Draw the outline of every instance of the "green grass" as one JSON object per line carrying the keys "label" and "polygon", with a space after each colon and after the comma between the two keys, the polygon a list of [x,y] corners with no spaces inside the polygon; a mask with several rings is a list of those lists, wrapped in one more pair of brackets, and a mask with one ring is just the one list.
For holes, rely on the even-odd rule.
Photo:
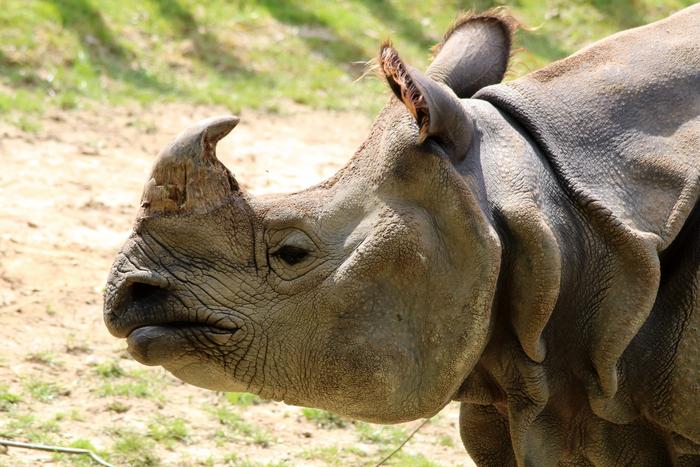
{"label": "green grass", "polygon": [[225,400],[234,405],[241,407],[248,407],[252,405],[257,405],[263,402],[258,396],[250,393],[238,392],[229,392],[224,394]]}
{"label": "green grass", "polygon": [[398,446],[408,435],[403,429],[393,426],[385,426],[373,425],[365,423],[356,423],[356,429],[360,440],[366,442],[385,445],[387,447]]}
{"label": "green grass", "polygon": [[314,447],[306,450],[301,453],[301,457],[306,460],[311,460],[320,461],[327,465],[335,466],[356,465],[361,465],[357,458],[365,458],[367,454],[353,447],[341,447],[334,445],[323,447]]}
{"label": "green grass", "polygon": [[114,454],[123,464],[130,465],[136,465],[146,467],[154,466],[159,464],[160,460],[154,452],[155,444],[153,440],[131,430],[123,429],[115,430],[116,440],[112,448]]}
{"label": "green grass", "polygon": [[404,467],[441,467],[438,463],[431,461],[421,454],[412,455],[402,451],[400,451],[393,456],[385,465],[392,465]]}
{"label": "green grass", "polygon": [[127,405],[120,401],[112,401],[107,407],[108,410],[119,414],[127,412],[130,408],[131,407]]}
{"label": "green grass", "polygon": [[14,393],[9,390],[8,386],[4,385],[0,385],[0,412],[9,411],[13,407],[17,405],[22,399],[20,396]]}
{"label": "green grass", "polygon": [[120,377],[125,376],[126,372],[119,366],[118,360],[110,360],[99,363],[95,366],[94,370],[101,378],[108,379]]}
{"label": "green grass", "polygon": [[66,389],[53,382],[40,380],[35,378],[28,378],[23,381],[23,388],[28,391],[32,397],[32,398],[41,402],[50,402],[63,395],[68,395],[69,393]]}
{"label": "green grass", "polygon": [[455,446],[455,443],[452,437],[447,435],[444,435],[439,438],[438,442],[441,446],[450,447],[450,448]]}
{"label": "green grass", "polygon": [[78,409],[72,409],[68,412],[67,416],[69,420],[74,421],[81,422],[86,421],[86,418],[84,414]]}
{"label": "green grass", "polygon": [[148,436],[155,441],[169,449],[174,449],[175,442],[184,443],[188,442],[189,431],[185,421],[179,418],[170,419],[160,416],[148,424]]}
{"label": "green grass", "polygon": [[[408,1],[348,0],[340,3],[321,0],[236,0],[225,2],[214,0],[5,0],[0,11],[0,112],[13,112],[14,122],[28,131],[39,131],[42,120],[30,116],[50,107],[67,110],[91,105],[175,101],[224,105],[236,111],[244,107],[272,110],[283,109],[290,102],[321,108],[375,111],[385,101],[385,86],[377,80],[368,79],[352,83],[363,72],[362,62],[374,57],[382,38],[391,37],[405,59],[419,67],[426,67],[429,47],[437,42],[458,11],[471,5],[480,10],[506,3],[500,0],[441,0]],[[516,76],[564,56],[598,38],[626,28],[653,21],[690,4],[694,0],[608,0],[552,1],[520,0],[511,4],[515,15],[537,30],[519,32],[516,45],[524,48],[512,70]]]}
{"label": "green grass", "polygon": [[302,414],[304,418],[322,428],[342,428],[347,427],[348,421],[333,413],[324,410],[312,408],[302,408]]}
{"label": "green grass", "polygon": [[82,340],[78,340],[74,334],[70,334],[66,341],[65,348],[65,352],[71,355],[74,355],[91,353],[92,349],[89,342]]}
{"label": "green grass", "polygon": [[226,456],[222,459],[222,463],[217,465],[222,465],[236,467],[291,467],[292,464],[290,464],[284,461],[278,462],[266,463],[262,463],[256,462],[248,458],[240,458],[238,454],[233,453]]}
{"label": "green grass", "polygon": [[143,380],[139,381],[131,381],[120,383],[114,383],[110,382],[103,384],[99,392],[100,396],[106,397],[110,396],[133,397],[151,399],[160,399],[161,395],[153,386],[151,382]]}
{"label": "green grass", "polygon": [[61,431],[60,424],[60,420],[52,419],[41,421],[35,415],[31,414],[10,413],[0,429],[0,437],[4,438],[25,440],[29,442],[52,444],[57,441],[57,436]]}
{"label": "green grass", "polygon": [[[68,465],[76,467],[91,467],[96,465],[94,461],[87,455],[83,454],[79,455],[75,454],[59,454],[57,453],[53,455],[53,460],[60,462],[64,465]],[[84,439],[76,439],[67,445],[66,447],[90,450],[99,456],[104,459],[108,459],[108,453],[98,449],[88,440]]]}
{"label": "green grass", "polygon": [[41,352],[35,352],[30,354],[26,357],[26,361],[40,364],[48,366],[62,366],[64,362],[57,358],[55,354],[49,351],[43,351]]}
{"label": "green grass", "polygon": [[[95,373],[100,376],[103,380],[102,386],[97,390],[100,397],[122,397],[151,399],[157,401],[161,401],[163,396],[160,390],[163,382],[152,372],[142,370],[127,372],[120,367],[116,361],[109,361],[97,365],[94,369]],[[109,409],[119,413],[128,410],[128,406],[116,406],[112,403]]]}
{"label": "green grass", "polygon": [[[264,447],[268,447],[271,443],[275,442],[274,436],[265,430],[254,424],[245,420],[240,416],[224,407],[210,409],[210,411],[218,420],[221,424],[228,428],[230,432],[242,435],[245,440],[253,444]],[[231,433],[221,430],[216,433],[216,437],[222,440],[227,439]]]}

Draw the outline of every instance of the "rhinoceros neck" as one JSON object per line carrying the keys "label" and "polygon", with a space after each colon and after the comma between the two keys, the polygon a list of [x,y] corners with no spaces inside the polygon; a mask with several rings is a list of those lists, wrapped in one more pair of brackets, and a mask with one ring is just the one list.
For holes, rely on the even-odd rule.
{"label": "rhinoceros neck", "polygon": [[[630,183],[626,190],[638,191],[638,206],[618,194],[626,191],[623,185],[604,192],[604,183],[574,169],[563,170],[565,153],[552,154],[553,138],[544,144],[520,123],[518,113],[508,114],[489,102],[471,101],[466,104],[477,121],[480,138],[472,155],[479,158],[488,204],[503,246],[502,266],[494,305],[495,327],[488,345],[472,374],[465,380],[457,399],[468,403],[493,406],[487,416],[506,418],[515,459],[537,458],[526,447],[528,436],[546,427],[535,420],[544,419],[567,426],[583,416],[594,430],[612,424],[632,424],[641,419],[639,390],[667,377],[649,349],[657,345],[659,332],[675,333],[661,337],[675,343],[685,330],[689,311],[664,305],[670,299],[667,291],[692,280],[692,257],[684,277],[668,279],[677,285],[664,286],[664,257],[685,238],[699,231],[688,221],[698,217],[698,186],[697,155],[681,151],[687,162],[668,164],[668,160],[647,158],[636,168],[632,162],[613,168],[620,182]],[[657,213],[647,209],[657,198],[653,189],[645,197],[643,177],[634,171],[645,170],[660,174],[659,185],[670,184],[669,191],[660,195]],[[697,134],[697,120],[677,135]],[[660,357],[671,361],[675,358],[671,345]],[[657,171],[643,165],[659,162]],[[663,144],[671,148],[675,143],[671,139]],[[650,321],[656,327],[667,331],[652,331]],[[681,230],[695,232],[679,236]],[[653,376],[646,368],[657,368]],[[637,149],[645,143],[636,140]]]}
{"label": "rhinoceros neck", "polygon": [[[700,8],[695,7],[652,25],[624,32],[595,44],[566,59],[520,79],[481,90],[476,96],[508,114],[514,124],[524,129],[540,156],[528,161],[546,169],[536,175],[536,183],[507,184],[510,190],[543,191],[539,198],[541,216],[553,234],[561,255],[560,293],[545,332],[545,339],[554,340],[565,334],[576,337],[576,343],[565,345],[577,358],[563,360],[583,384],[595,414],[613,422],[626,422],[637,415],[624,381],[622,356],[655,310],[662,273],[660,256],[674,245],[700,199],[700,153],[696,147],[700,132],[700,54]],[[525,163],[521,165],[522,179],[531,178]],[[508,183],[507,177],[499,177],[498,183]],[[523,346],[529,357],[534,355]]]}
{"label": "rhinoceros neck", "polygon": [[[697,348],[700,217],[700,118],[698,94],[700,87],[700,6],[693,7],[655,24],[618,34],[520,80],[483,89],[464,104],[474,116],[480,136],[469,156],[479,162],[486,197],[503,244],[502,265],[494,307],[495,328],[479,363],[461,387],[463,439],[469,451],[504,456],[500,464],[549,465],[556,459],[577,465],[620,463],[620,445],[634,452],[635,464],[668,465],[682,453],[698,453],[697,405],[687,401],[697,374],[697,358],[686,356],[689,348]],[[586,452],[586,445],[615,447],[608,452]],[[476,432],[490,441],[469,441]],[[508,443],[513,452],[503,452]]]}
{"label": "rhinoceros neck", "polygon": [[545,329],[553,318],[563,280],[575,266],[562,258],[575,256],[574,246],[562,241],[561,226],[575,222],[575,210],[566,196],[560,189],[545,157],[525,132],[513,121],[487,102],[473,100],[464,102],[477,123],[479,138],[470,157],[478,157],[490,217],[494,223],[503,247],[501,270],[493,309],[495,325],[491,339],[483,357],[461,391],[459,399],[482,403],[489,399],[505,401],[508,393],[496,368],[503,358],[523,360],[523,371],[527,373],[527,365],[539,367],[548,355]]}
{"label": "rhinoceros neck", "polygon": [[[595,415],[610,421],[627,422],[636,416],[628,386],[622,389],[617,381],[621,378],[617,363],[632,337],[652,308],[658,279],[654,272],[656,253],[644,240],[626,232],[621,224],[601,221],[597,210],[578,205],[562,186],[547,156],[515,121],[487,102],[469,103],[481,135],[478,150],[488,204],[503,246],[502,265],[493,309],[495,327],[483,356],[463,385],[457,400],[479,404],[492,404],[508,418],[511,433],[521,434],[510,438],[516,456],[524,460],[526,435],[534,420],[545,410],[551,416],[564,418],[572,410],[594,411]],[[629,307],[633,311],[622,315],[619,311]],[[630,295],[629,290],[640,291]]]}

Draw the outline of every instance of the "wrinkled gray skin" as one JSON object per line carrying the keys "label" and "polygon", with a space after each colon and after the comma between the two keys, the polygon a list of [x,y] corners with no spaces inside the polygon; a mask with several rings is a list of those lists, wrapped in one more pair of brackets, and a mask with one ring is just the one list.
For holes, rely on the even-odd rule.
{"label": "wrinkled gray skin", "polygon": [[696,6],[661,22],[614,36],[514,83],[491,85],[501,81],[509,55],[511,24],[502,16],[475,16],[456,23],[425,75],[404,65],[391,47],[383,46],[378,65],[395,94],[348,165],[327,182],[297,193],[259,198],[248,197],[215,156],[215,143],[235,126],[237,118],[210,119],[187,131],[160,155],[146,188],[136,228],[114,262],[105,294],[105,322],[114,336],[127,338],[131,355],[146,365],[161,365],[190,384],[217,390],[248,391],[288,403],[318,407],[373,422],[392,423],[432,416],[451,400],[462,400],[461,435],[470,455],[480,466],[629,465],[700,465],[700,209],[698,205],[700,155],[700,7]]}

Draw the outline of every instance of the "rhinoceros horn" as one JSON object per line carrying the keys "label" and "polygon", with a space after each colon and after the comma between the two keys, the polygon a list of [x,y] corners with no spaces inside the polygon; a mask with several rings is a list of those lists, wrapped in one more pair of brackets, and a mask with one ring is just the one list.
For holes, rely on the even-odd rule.
{"label": "rhinoceros horn", "polygon": [[202,120],[184,131],[168,146],[159,154],[143,193],[139,217],[144,218],[159,215],[182,213],[204,213],[218,207],[233,195],[240,192],[239,186],[232,174],[216,157],[216,143],[229,133],[239,122],[239,118],[234,116],[225,116]]}

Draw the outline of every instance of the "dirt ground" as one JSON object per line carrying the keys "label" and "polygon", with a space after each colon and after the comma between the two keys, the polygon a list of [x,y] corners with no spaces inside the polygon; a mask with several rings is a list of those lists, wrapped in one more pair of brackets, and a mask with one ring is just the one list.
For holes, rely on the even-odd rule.
{"label": "dirt ground", "polygon": [[[129,233],[144,181],[156,152],[180,130],[197,119],[227,112],[216,108],[167,105],[149,109],[108,108],[47,114],[37,135],[0,123],[0,371],[0,436],[66,445],[85,439],[117,465],[372,465],[397,446],[420,421],[389,428],[346,422],[321,426],[299,408],[271,402],[237,403],[217,393],[185,385],[159,368],[143,368],[127,356],[124,343],[109,336],[102,322],[102,288],[114,254]],[[301,111],[288,116],[243,112],[241,124],[219,145],[219,156],[246,188],[255,193],[296,190],[329,176],[348,159],[366,133],[370,120],[358,115]],[[473,465],[462,447],[457,428],[458,408],[454,402],[435,417],[405,446],[395,465]],[[0,465],[34,465],[46,462],[74,466],[78,458],[12,448],[0,454]],[[179,418],[181,426],[165,436],[160,428]]]}

